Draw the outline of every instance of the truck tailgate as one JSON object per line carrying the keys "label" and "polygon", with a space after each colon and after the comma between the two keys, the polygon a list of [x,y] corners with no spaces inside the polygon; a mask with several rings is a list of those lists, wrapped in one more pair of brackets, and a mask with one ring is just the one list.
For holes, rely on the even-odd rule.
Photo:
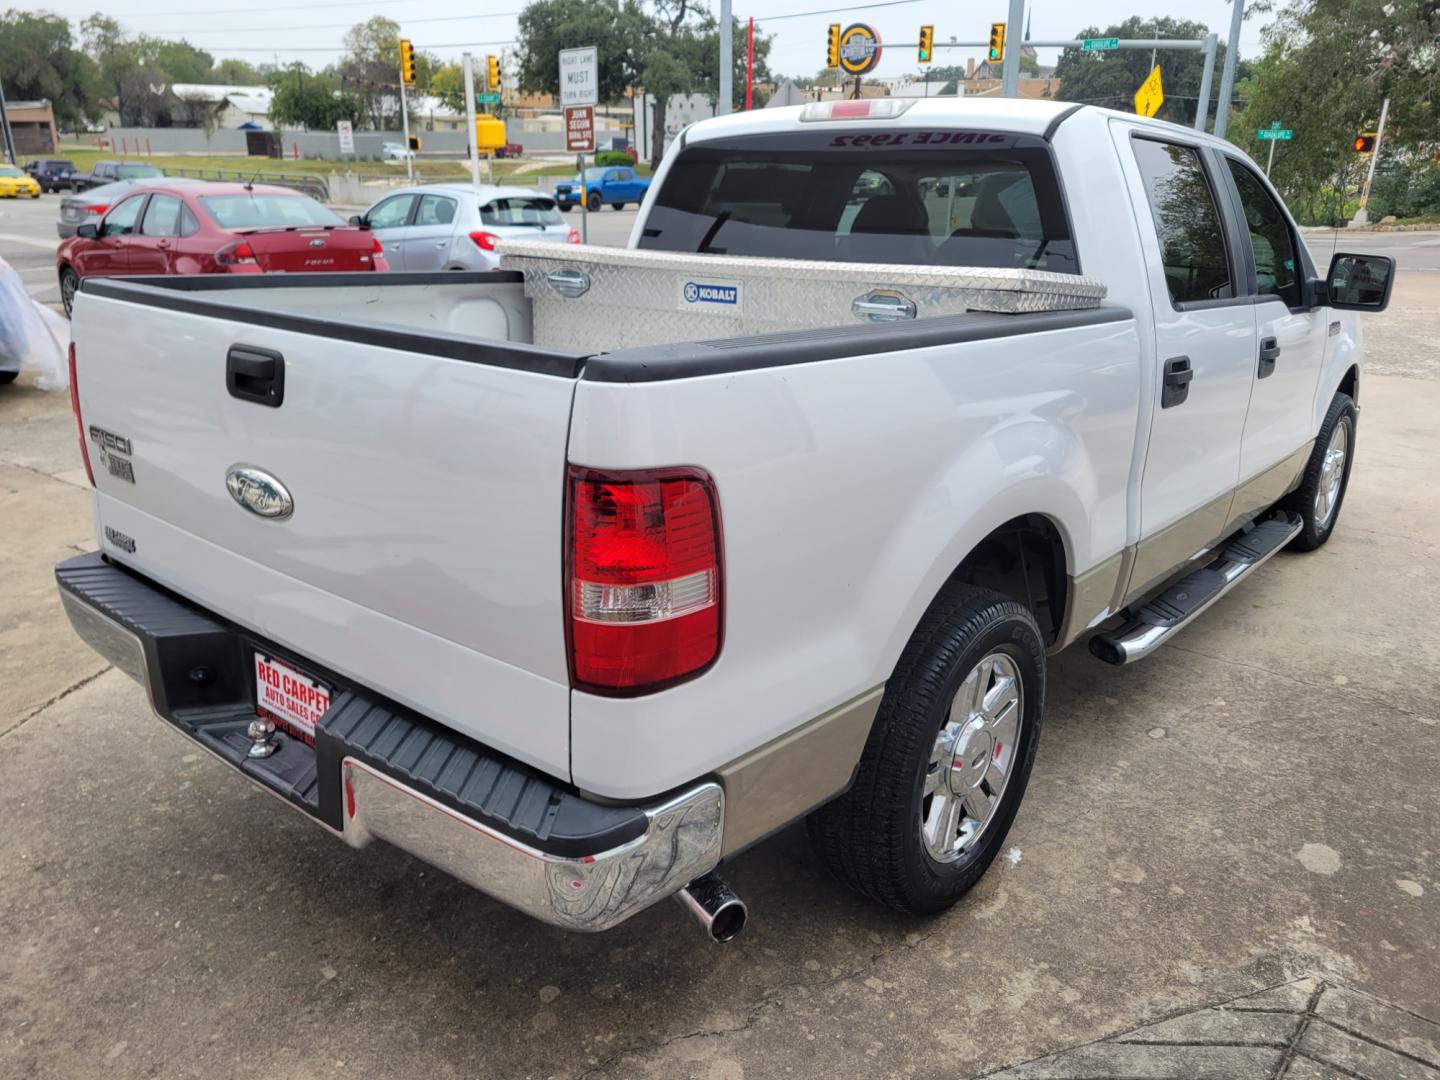
{"label": "truck tailgate", "polygon": [[[152,307],[84,292],[74,327],[79,400],[95,475],[97,534],[105,554],[195,602],[315,662],[553,775],[568,778],[568,683],[562,603],[562,497],[573,374],[526,363],[524,349],[466,343],[449,336],[346,332],[341,339],[292,328],[308,321],[291,317],[217,317],[214,304],[163,301]],[[227,385],[227,356],[274,356],[283,370],[283,395],[278,407],[235,396]],[[289,517],[268,519],[244,507],[226,486],[237,464],[257,469],[283,484],[294,504]],[[109,470],[99,431],[129,442],[133,481]]]}

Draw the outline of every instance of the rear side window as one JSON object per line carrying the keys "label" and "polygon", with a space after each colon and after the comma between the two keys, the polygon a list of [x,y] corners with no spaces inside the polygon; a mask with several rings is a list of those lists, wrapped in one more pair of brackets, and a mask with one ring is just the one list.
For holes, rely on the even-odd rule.
{"label": "rear side window", "polygon": [[162,194],[157,194],[152,196],[144,217],[140,231],[142,235],[160,237],[174,237],[180,235],[181,213],[182,204],[178,198]]}
{"label": "rear side window", "polygon": [[910,130],[890,132],[868,127],[861,134],[823,132],[698,144],[683,151],[668,173],[647,220],[640,248],[855,262],[1041,269],[1078,274],[1079,265],[1050,155],[1042,140],[1002,133]]}
{"label": "rear side window", "polygon": [[1295,243],[1285,214],[1253,171],[1237,160],[1227,156],[1226,161],[1237,189],[1255,261],[1257,293],[1278,297],[1291,307],[1298,307],[1301,302]]}
{"label": "rear side window", "polygon": [[428,226],[447,225],[453,222],[457,206],[456,200],[450,198],[426,194],[421,199],[415,221],[415,225]]}
{"label": "rear side window", "polygon": [[1167,285],[1172,305],[1234,297],[1235,293],[1220,218],[1213,193],[1196,148],[1149,139],[1136,138],[1132,142],[1157,233]]}
{"label": "rear side window", "polygon": [[507,197],[495,199],[481,207],[482,224],[493,226],[545,226],[562,224],[564,220],[552,199],[537,197]]}

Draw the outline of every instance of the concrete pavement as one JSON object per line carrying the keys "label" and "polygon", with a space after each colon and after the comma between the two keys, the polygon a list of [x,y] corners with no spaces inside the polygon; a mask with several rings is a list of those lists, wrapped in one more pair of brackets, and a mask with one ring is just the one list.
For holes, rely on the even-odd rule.
{"label": "concrete pavement", "polygon": [[[1440,751],[1440,486],[1440,388],[1435,350],[1440,275],[1402,275],[1391,313],[1367,321],[1374,372],[1364,380],[1357,466],[1335,539],[1317,554],[1279,556],[1150,661],[1117,671],[1073,649],[1052,664],[1047,721],[1030,790],[1002,858],[978,888],[951,913],[921,922],[889,915],[848,894],[821,868],[798,827],[739,858],[727,876],[752,907],[752,927],[730,947],[711,946],[673,904],[660,905],[606,936],[574,937],[532,922],[387,847],[355,853],[225,770],[148,716],[144,692],[73,639],[54,598],[50,564],[91,541],[68,401],[21,385],[0,393],[0,741],[0,1077],[607,1077],[611,1078],[960,1077],[1015,1067],[1014,1076],[1112,1076],[1144,1054],[1148,1076],[1204,1075],[1194,1032],[1250,994],[1304,985],[1371,1013],[1336,1024],[1308,1001],[1221,1075],[1262,1075],[1289,1046],[1288,1076],[1393,1077],[1397,1051],[1409,1076],[1440,1067],[1423,1041],[1440,1017],[1440,802],[1435,797]],[[1144,1035],[1148,1025],[1196,1015],[1167,1040]]]}

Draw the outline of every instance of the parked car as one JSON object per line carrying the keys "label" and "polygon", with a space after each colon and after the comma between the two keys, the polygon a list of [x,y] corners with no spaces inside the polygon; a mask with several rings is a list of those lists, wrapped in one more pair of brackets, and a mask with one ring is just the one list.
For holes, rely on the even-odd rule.
{"label": "parked car", "polygon": [[603,203],[619,211],[628,203],[640,203],[649,187],[650,180],[638,177],[633,166],[588,167],[582,176],[556,186],[555,199],[561,210],[566,212],[584,203],[591,212],[599,211]]}
{"label": "parked car", "polygon": [[155,166],[146,164],[123,161],[106,160],[96,162],[88,174],[76,173],[72,174],[69,183],[72,192],[81,192],[120,180],[127,180],[163,177],[163,171]]}
{"label": "parked car", "polygon": [[37,159],[27,162],[24,166],[25,171],[40,184],[43,191],[54,192],[69,188],[71,178],[76,172],[73,162],[65,159]]}
{"label": "parked car", "polygon": [[381,150],[382,159],[388,161],[398,160],[403,161],[409,156],[413,156],[404,143],[387,141],[382,143]]}
{"label": "parked car", "polygon": [[378,241],[369,231],[353,227],[315,200],[289,188],[233,183],[171,184],[140,187],[123,196],[96,221],[79,223],[75,236],[59,244],[57,263],[62,302],[68,316],[81,281],[90,277],[107,277],[230,273],[368,271],[388,269]]}
{"label": "parked car", "polygon": [[7,165],[0,165],[0,198],[10,198],[27,197],[39,199],[41,193],[41,187],[34,179],[19,168]]}
{"label": "parked car", "polygon": [[450,270],[495,270],[498,266],[497,243],[507,239],[522,239],[553,243],[579,243],[579,234],[566,225],[551,196],[528,188],[461,184],[438,184],[402,189],[380,199],[362,215],[351,218],[351,224],[369,227],[383,246],[385,258],[392,269],[411,271]]}
{"label": "parked car", "polygon": [[[87,281],[74,306],[72,387],[102,549],[58,565],[59,592],[78,634],[137,681],[164,722],[353,846],[385,839],[535,917],[575,930],[601,930],[673,895],[719,940],[740,932],[747,912],[714,871],[723,862],[801,817],[836,876],[872,900],[914,915],[945,910],[975,884],[1003,848],[1029,782],[1043,719],[1047,657],[1077,641],[1111,665],[1150,656],[1282,548],[1309,552],[1333,536],[1350,479],[1364,379],[1358,313],[1387,306],[1395,263],[1385,256],[1338,253],[1322,276],[1276,191],[1237,146],[1209,134],[1086,105],[976,97],[819,102],[700,121],[669,149],[628,250],[515,247],[503,274],[437,280],[383,274],[352,290],[302,276],[221,282],[196,296],[187,280]],[[1082,865],[1069,856],[1036,873],[1103,872],[1133,839],[1119,835]],[[1271,579],[1263,608],[1231,607],[1261,633],[1284,605],[1288,576]],[[1215,796],[1196,818],[1223,820],[1235,795],[1223,760],[1209,760]],[[973,201],[925,198],[921,185],[938,177],[975,187]],[[1147,798],[1142,765],[1131,765],[1123,797]],[[1314,570],[1345,573],[1354,553]]]}
{"label": "parked car", "polygon": [[522,144],[512,142],[508,142],[503,146],[496,148],[495,155],[498,159],[517,158],[523,155],[524,149]]}
{"label": "parked car", "polygon": [[78,193],[67,194],[61,199],[59,219],[56,224],[57,234],[62,240],[74,236],[79,225],[86,221],[97,221],[122,197],[135,189],[163,185],[168,186],[202,184],[206,181],[187,178],[147,177],[117,181]]}

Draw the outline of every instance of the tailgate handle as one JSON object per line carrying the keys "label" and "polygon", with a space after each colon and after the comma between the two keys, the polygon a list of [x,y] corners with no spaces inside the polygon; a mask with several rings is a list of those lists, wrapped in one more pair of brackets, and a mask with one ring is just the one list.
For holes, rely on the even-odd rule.
{"label": "tailgate handle", "polygon": [[282,354],[271,350],[239,345],[229,348],[226,367],[226,384],[229,394],[233,397],[271,407],[278,407],[283,403],[285,366]]}

